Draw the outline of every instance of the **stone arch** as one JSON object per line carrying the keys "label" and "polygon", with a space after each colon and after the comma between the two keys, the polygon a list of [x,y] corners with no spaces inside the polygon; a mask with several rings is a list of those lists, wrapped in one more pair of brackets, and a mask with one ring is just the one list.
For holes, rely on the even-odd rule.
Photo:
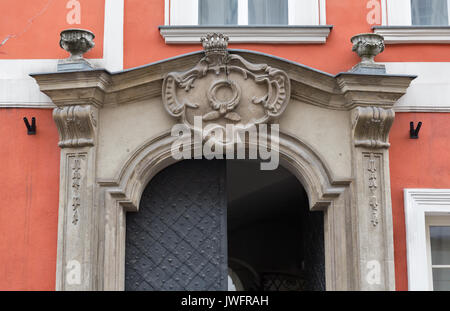
{"label": "stone arch", "polygon": [[[310,147],[295,136],[280,132],[279,142],[280,164],[296,176],[307,192],[311,209],[323,209],[330,205],[333,199],[340,195],[351,182],[347,180],[337,180],[321,156]],[[171,147],[176,138],[171,136],[169,132],[141,144],[123,165],[114,181],[102,183],[106,185],[114,184],[119,187],[112,187],[108,191],[117,198],[117,202],[128,211],[138,211],[140,198],[146,186],[157,173],[177,161],[172,156]],[[189,144],[192,149],[195,145]],[[246,149],[250,145],[246,143]]]}
{"label": "stone arch", "polygon": [[[104,270],[112,272],[103,274],[103,279],[98,281],[103,282],[105,289],[123,289],[124,284],[125,232],[125,217],[126,212],[139,210],[139,205],[142,194],[151,179],[162,170],[178,161],[172,157],[171,147],[176,138],[168,132],[147,141],[134,151],[132,155],[125,161],[115,179],[110,181],[103,181],[99,184],[106,196],[103,202],[108,222],[103,233],[106,245],[114,245],[114,247],[105,247],[103,258],[105,262]],[[337,180],[319,153],[295,136],[280,131],[279,143],[280,164],[293,174],[299,181],[306,191],[309,199],[309,206],[312,210],[317,209],[325,211],[344,194],[351,184],[351,180]],[[330,258],[326,258],[327,288],[333,288],[330,275],[334,269]],[[325,257],[330,257],[334,252],[333,247],[329,247]],[[329,245],[333,242],[326,240],[330,238],[325,234],[325,245]],[[110,258],[116,259],[111,262]]]}
{"label": "stone arch", "polygon": [[[105,273],[105,284],[111,283],[111,276],[115,279],[113,288],[123,289],[125,270],[124,272],[125,242],[125,214],[130,211],[138,212],[142,194],[153,177],[166,168],[181,160],[175,160],[172,156],[172,144],[177,138],[165,133],[147,141],[134,151],[130,157],[125,161],[115,179],[111,181],[103,181],[101,185],[107,198],[104,202],[105,209],[115,216],[106,218],[112,220],[111,225],[115,233],[108,232],[108,226],[105,232],[105,243],[110,240],[112,245],[119,245],[120,254],[114,254],[118,259],[114,264],[116,273]],[[333,178],[333,174],[326,163],[315,150],[295,136],[280,132],[279,139],[280,164],[296,177],[307,193],[311,210],[326,210],[349,187],[351,180],[337,180]],[[105,261],[108,256],[108,249],[105,249]],[[246,144],[247,149],[250,144]],[[191,143],[190,148],[194,147]]]}

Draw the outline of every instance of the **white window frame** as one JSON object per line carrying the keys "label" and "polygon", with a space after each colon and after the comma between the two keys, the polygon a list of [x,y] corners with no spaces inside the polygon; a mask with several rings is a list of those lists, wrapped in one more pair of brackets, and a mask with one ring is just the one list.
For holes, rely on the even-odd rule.
{"label": "white window frame", "polygon": [[165,0],[165,25],[160,27],[160,32],[167,44],[180,43],[198,43],[201,35],[210,32],[221,32],[229,36],[230,42],[241,43],[249,42],[262,43],[325,43],[332,26],[326,26],[326,0],[288,0],[288,25],[276,25],[258,26],[248,25],[248,0],[238,0],[238,25],[227,25],[216,27],[212,27],[208,25],[198,25],[198,0]]}
{"label": "white window frame", "polygon": [[429,240],[429,236],[427,222],[432,223],[436,216],[446,217],[450,217],[450,189],[404,189],[405,220],[406,224],[407,267],[408,269],[408,289],[414,291],[429,291],[433,289]]}
{"label": "white window frame", "polygon": [[[431,253],[431,249],[430,228],[432,226],[446,226],[450,227],[450,215],[445,215],[447,216],[426,216],[426,233],[427,251],[427,255],[429,274],[428,272],[429,278],[430,290],[434,290],[432,270],[433,269]],[[450,268],[450,265],[435,265],[440,267],[441,268],[446,268],[446,269]]]}
{"label": "white window frame", "polygon": [[[387,44],[393,44],[426,43],[450,43],[450,26],[426,26],[412,25],[411,4],[411,0],[381,0],[382,20],[382,26],[374,26],[374,32],[383,35]],[[449,23],[450,25],[450,0],[447,0],[448,4],[448,9]]]}

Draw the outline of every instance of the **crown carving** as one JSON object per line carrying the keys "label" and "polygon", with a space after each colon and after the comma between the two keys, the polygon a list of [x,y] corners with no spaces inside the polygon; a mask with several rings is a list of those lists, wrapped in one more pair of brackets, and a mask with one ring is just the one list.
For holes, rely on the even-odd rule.
{"label": "crown carving", "polygon": [[211,34],[207,34],[206,37],[202,37],[201,40],[204,49],[207,56],[211,54],[217,54],[226,55],[227,53],[228,43],[229,39],[226,35],[219,33],[213,33]]}

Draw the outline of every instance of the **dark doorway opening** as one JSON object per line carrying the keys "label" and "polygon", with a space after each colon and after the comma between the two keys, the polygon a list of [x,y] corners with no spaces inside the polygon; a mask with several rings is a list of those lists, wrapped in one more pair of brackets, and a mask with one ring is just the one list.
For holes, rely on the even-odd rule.
{"label": "dark doorway opening", "polygon": [[310,212],[307,194],[297,178],[281,166],[272,171],[261,171],[259,161],[235,160],[186,160],[170,166],[156,175],[146,187],[141,199],[139,213],[127,213],[126,226],[125,290],[228,290],[302,290],[325,290],[325,268],[322,212]]}
{"label": "dark doorway opening", "polygon": [[323,212],[309,212],[309,204],[306,192],[297,178],[281,166],[272,171],[261,171],[259,161],[233,160],[227,162],[227,205],[229,273],[237,290],[325,290],[325,268],[323,226]]}

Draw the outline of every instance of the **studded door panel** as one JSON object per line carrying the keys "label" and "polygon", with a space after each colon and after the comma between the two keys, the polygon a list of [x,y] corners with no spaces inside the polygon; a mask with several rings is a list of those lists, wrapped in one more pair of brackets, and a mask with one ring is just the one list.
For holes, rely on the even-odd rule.
{"label": "studded door panel", "polygon": [[146,188],[141,199],[139,212],[127,213],[125,285],[125,290],[227,290],[227,252],[226,229],[225,161],[187,160],[170,166],[155,176]]}

